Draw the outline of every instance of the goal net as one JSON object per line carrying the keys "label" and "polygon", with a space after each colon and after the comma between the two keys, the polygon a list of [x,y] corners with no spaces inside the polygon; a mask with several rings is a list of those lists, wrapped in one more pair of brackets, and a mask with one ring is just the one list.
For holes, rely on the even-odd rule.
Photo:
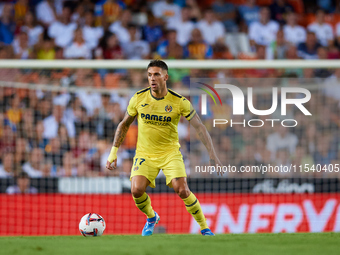
{"label": "goal net", "polygon": [[[340,164],[340,70],[337,61],[169,61],[169,88],[190,100],[211,138],[220,163],[219,167],[211,167],[210,154],[200,139],[200,130],[190,125],[183,115],[179,121],[178,134],[190,189],[199,199],[209,225],[214,233],[306,232],[340,231]],[[118,152],[118,168],[112,172],[104,168],[110,151],[115,131],[125,112],[130,99],[134,93],[148,86],[146,71],[147,61],[54,61],[50,62],[28,61],[2,61],[0,72],[0,217],[4,220],[0,231],[0,235],[79,235],[78,225],[82,216],[91,212],[100,214],[106,221],[106,234],[140,234],[145,222],[145,215],[137,209],[130,193],[130,177],[137,140],[137,121],[131,125],[124,141]],[[199,227],[185,208],[183,201],[167,185],[162,170],[156,180],[156,188],[147,190],[155,210],[162,217],[154,232],[160,233],[199,233]],[[178,111],[175,106],[170,105],[164,112]],[[223,176],[216,175],[218,171],[223,172]]]}

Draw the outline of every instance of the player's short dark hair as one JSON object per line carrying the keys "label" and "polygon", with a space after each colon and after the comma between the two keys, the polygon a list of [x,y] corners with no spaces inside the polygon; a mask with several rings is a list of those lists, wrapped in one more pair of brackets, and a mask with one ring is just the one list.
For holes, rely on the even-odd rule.
{"label": "player's short dark hair", "polygon": [[165,70],[168,71],[168,67],[167,65],[164,61],[160,60],[156,59],[158,60],[152,60],[149,64],[147,68],[147,70],[151,67],[159,67],[163,69],[161,70]]}

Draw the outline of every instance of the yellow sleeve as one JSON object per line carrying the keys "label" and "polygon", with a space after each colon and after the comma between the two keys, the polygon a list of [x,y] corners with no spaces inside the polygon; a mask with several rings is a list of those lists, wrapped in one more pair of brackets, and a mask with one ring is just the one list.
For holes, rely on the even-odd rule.
{"label": "yellow sleeve", "polygon": [[196,112],[192,106],[190,102],[190,101],[183,97],[180,102],[181,114],[183,116],[189,121],[195,116]]}
{"label": "yellow sleeve", "polygon": [[132,115],[132,117],[137,115],[138,112],[137,111],[136,104],[137,106],[137,95],[135,94],[130,100],[129,104],[127,108],[127,112],[131,117]]}

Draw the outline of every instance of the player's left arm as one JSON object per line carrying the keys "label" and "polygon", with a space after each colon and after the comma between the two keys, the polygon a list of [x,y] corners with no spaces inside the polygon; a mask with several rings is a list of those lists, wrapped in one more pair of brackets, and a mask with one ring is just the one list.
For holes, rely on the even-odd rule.
{"label": "player's left arm", "polygon": [[[201,141],[205,146],[209,154],[210,160],[210,165],[214,166],[218,166],[222,167],[222,165],[218,157],[214,148],[213,143],[211,137],[206,128],[197,113],[189,120],[190,123],[195,129]],[[223,171],[219,172],[216,173],[223,175]]]}
{"label": "player's left arm", "polygon": [[[182,97],[180,101],[180,114],[186,118],[195,129],[200,139],[205,146],[209,154],[210,160],[210,165],[214,166],[218,166],[222,167],[222,165],[215,151],[212,141],[211,137],[206,128],[203,124],[201,120],[196,112],[193,108],[190,102],[190,101],[183,97]],[[223,175],[223,172],[216,172],[219,174]]]}

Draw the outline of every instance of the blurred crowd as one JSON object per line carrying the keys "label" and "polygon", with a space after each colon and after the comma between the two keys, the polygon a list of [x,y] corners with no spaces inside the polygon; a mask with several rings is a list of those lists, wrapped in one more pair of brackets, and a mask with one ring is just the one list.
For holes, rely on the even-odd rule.
{"label": "blurred crowd", "polygon": [[79,1],[53,0],[9,0],[0,2],[0,59],[39,59],[43,60],[64,59],[145,59],[161,57],[167,59],[331,59],[338,59],[340,42],[340,1],[314,0],[243,0],[239,1],[209,0],[202,1],[190,0],[166,0],[162,1],[148,0],[83,0]]}
{"label": "blurred crowd", "polygon": [[[95,71],[84,69],[71,70],[71,77],[55,79],[52,71],[35,71],[41,84],[51,84],[44,89],[16,89],[12,87],[0,87],[0,152],[1,156],[0,177],[12,177],[24,170],[30,177],[105,176],[116,176],[129,177],[136,145],[138,128],[136,120],[130,127],[124,142],[120,148],[118,156],[118,168],[114,171],[107,171],[105,167],[117,126],[124,116],[129,100],[135,92],[148,86],[146,72],[132,69],[118,83],[130,93],[125,93],[107,89],[107,93],[96,90],[83,89],[81,85],[90,83]],[[264,78],[248,79],[232,76],[229,70],[198,70],[192,69],[189,76],[199,78],[212,77],[243,88],[252,87],[267,91],[255,94],[253,98],[256,109],[270,109],[272,104],[271,87],[311,85],[318,84],[318,88],[311,88],[312,98],[304,105],[313,116],[306,116],[296,107],[288,106],[286,116],[281,115],[281,102],[279,93],[278,109],[270,116],[253,116],[248,110],[244,117],[232,115],[232,101],[230,97],[222,97],[223,106],[216,107],[209,103],[208,115],[201,117],[211,135],[220,159],[224,165],[239,166],[256,166],[261,164],[306,166],[305,164],[335,167],[340,161],[340,119],[339,115],[340,99],[340,69],[336,70],[329,78],[299,78],[291,74],[284,78]],[[178,133],[182,152],[188,173],[191,177],[213,177],[208,174],[195,172],[195,165],[209,165],[206,150],[187,121],[182,117],[178,127]],[[339,171],[311,171],[306,173],[298,168],[296,172],[267,173],[266,177],[339,177]],[[183,91],[195,108],[200,114],[200,96],[190,96],[187,82],[173,81],[181,70],[170,70],[174,75],[170,75],[168,86],[176,91]],[[211,127],[213,118],[233,120],[238,123],[252,119],[262,119],[266,124],[260,128],[252,128],[247,125],[219,125],[215,128]],[[296,119],[298,126],[291,128],[284,128],[277,120],[273,128],[266,119],[284,119]],[[263,177],[262,173],[229,173],[225,177]],[[68,87],[61,87],[64,79],[74,80]],[[296,98],[302,98],[301,94],[291,94]],[[26,76],[18,71],[15,75]],[[77,92],[70,92],[72,87]]]}

